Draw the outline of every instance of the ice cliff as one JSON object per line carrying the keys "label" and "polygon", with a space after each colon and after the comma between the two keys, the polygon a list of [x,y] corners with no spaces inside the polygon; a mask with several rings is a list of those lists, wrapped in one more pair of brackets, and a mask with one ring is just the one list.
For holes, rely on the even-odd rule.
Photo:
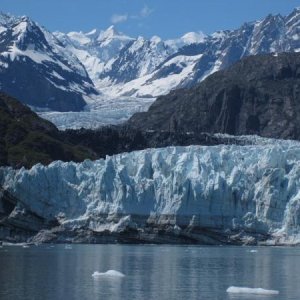
{"label": "ice cliff", "polygon": [[[16,201],[7,218],[9,224],[15,224],[16,220],[28,212],[49,223],[55,223],[60,232],[87,232],[91,235],[128,234],[134,239],[149,240],[149,234],[157,236],[161,234],[187,240],[191,242],[216,243],[227,242],[255,243],[259,241],[278,244],[286,243],[293,244],[300,240],[300,142],[256,139],[253,145],[240,146],[234,145],[175,147],[152,149],[117,155],[96,161],[86,161],[80,164],[72,163],[54,162],[48,166],[36,165],[31,170],[4,168],[0,169],[0,178],[2,186],[2,193],[9,193]],[[4,212],[5,196],[0,201],[0,212]],[[58,234],[51,229],[52,238]]]}

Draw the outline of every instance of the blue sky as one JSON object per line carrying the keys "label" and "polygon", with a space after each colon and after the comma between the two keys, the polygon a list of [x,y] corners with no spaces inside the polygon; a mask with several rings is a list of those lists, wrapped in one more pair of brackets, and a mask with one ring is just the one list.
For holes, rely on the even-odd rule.
{"label": "blue sky", "polygon": [[134,36],[142,35],[146,37],[150,37],[157,34],[163,38],[173,38],[178,37],[189,31],[202,31],[208,34],[221,29],[231,29],[236,28],[246,21],[251,21],[260,19],[270,13],[285,15],[289,13],[296,7],[300,7],[300,0],[178,0],[67,0],[1,0],[0,9],[4,12],[9,12],[16,15],[25,15],[29,16],[39,23],[52,31],[58,30],[65,32],[76,30],[88,31],[94,28],[104,29],[115,23],[117,29],[129,35]]}

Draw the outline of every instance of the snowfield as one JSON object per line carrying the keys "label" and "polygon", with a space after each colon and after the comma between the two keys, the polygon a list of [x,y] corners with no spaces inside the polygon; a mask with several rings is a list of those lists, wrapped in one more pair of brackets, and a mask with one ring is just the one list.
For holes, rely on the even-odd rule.
{"label": "snowfield", "polygon": [[[295,244],[300,242],[300,143],[292,141],[280,141],[255,138],[249,138],[255,144],[246,146],[231,145],[176,147],[153,149],[121,154],[94,161],[87,161],[78,164],[72,163],[55,162],[46,167],[39,164],[29,170],[5,168],[0,168],[0,177],[3,188],[19,199],[19,203],[11,214],[11,219],[19,215],[25,207],[37,215],[48,220],[58,220],[64,228],[87,228],[95,232],[116,232],[129,228],[140,228],[145,221],[154,220],[158,224],[172,223],[175,231],[179,233],[183,227],[193,226],[221,231],[225,233],[240,232],[267,236],[269,244]],[[134,221],[133,216],[140,216],[139,221]]]}

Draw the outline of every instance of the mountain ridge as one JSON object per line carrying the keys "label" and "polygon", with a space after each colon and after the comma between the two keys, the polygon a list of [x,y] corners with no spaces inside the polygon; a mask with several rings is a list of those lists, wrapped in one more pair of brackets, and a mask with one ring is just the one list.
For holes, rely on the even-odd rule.
{"label": "mountain ridge", "polygon": [[86,103],[82,95],[87,94],[98,94],[84,67],[77,58],[71,53],[65,50],[61,43],[48,31],[27,17],[15,17],[3,14],[0,18],[0,90],[16,97],[26,104],[34,107],[38,107],[61,111],[77,111],[82,110]]}
{"label": "mountain ridge", "polygon": [[[210,35],[203,35],[191,32],[186,35],[197,36],[194,40],[184,43],[184,36],[177,40],[147,39],[140,37],[130,40],[120,51],[101,71],[100,77],[94,76],[96,86],[105,94],[106,88],[112,90],[116,97],[127,95],[138,97],[150,96],[155,97],[167,93],[172,89],[190,86],[204,79],[209,75],[220,69],[224,69],[245,56],[265,53],[291,51],[300,51],[299,31],[300,9],[296,9],[287,16],[275,15],[270,15],[259,21],[246,22],[241,27],[234,30],[225,30],[216,32]],[[158,90],[156,86],[160,83],[162,87]],[[152,60],[149,68],[144,67]],[[179,57],[176,62],[172,61],[175,57]],[[189,62],[185,63],[186,57],[189,57]]]}
{"label": "mountain ridge", "polygon": [[190,89],[185,89],[174,91],[167,95],[159,97],[150,107],[147,112],[136,114],[128,121],[128,125],[143,130],[157,130],[175,132],[191,132],[224,133],[235,135],[256,134],[265,137],[299,139],[300,135],[299,121],[300,111],[300,53],[280,53],[276,55],[266,54],[246,57],[228,68],[210,75],[207,79]]}
{"label": "mountain ridge", "polygon": [[[104,124],[119,123],[138,111],[144,111],[155,98],[175,89],[192,87],[213,73],[226,68],[245,56],[266,53],[295,52],[300,51],[300,10],[296,9],[287,16],[269,15],[260,21],[249,22],[234,30],[222,30],[206,36],[200,33],[189,33],[178,39],[164,41],[156,36],[148,40],[142,37],[132,38],[118,32],[113,26],[105,31],[94,30],[88,33],[76,32],[65,34],[57,32],[52,34],[27,18],[17,18],[4,15],[0,18],[0,68],[1,90],[16,97],[37,111],[42,111],[41,116],[47,118],[62,128],[96,127]],[[28,30],[28,37],[22,35],[22,26],[15,28],[20,22],[27,23],[34,28],[37,34],[33,35]],[[105,118],[104,122],[98,121],[101,116],[111,114],[111,117]],[[52,114],[53,111],[62,111],[67,113]],[[96,125],[92,124],[96,114],[97,118]],[[80,112],[80,114],[70,113],[71,111]],[[110,106],[112,111],[107,112]]]}

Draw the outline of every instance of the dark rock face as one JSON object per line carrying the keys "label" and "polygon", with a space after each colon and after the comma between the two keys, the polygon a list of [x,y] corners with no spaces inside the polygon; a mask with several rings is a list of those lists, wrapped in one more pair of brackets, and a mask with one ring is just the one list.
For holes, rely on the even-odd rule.
{"label": "dark rock face", "polygon": [[266,137],[300,139],[300,55],[296,53],[282,53],[277,56],[271,55],[262,55],[245,58],[228,69],[214,74],[192,89],[174,91],[165,96],[159,97],[147,112],[135,114],[128,122],[129,126],[143,130],[160,130],[172,132],[189,132],[227,133],[232,135],[257,134]]}
{"label": "dark rock face", "polygon": [[180,131],[173,132],[165,131],[145,131],[127,126],[113,126],[109,127],[104,127],[97,130],[89,130],[85,129],[77,130],[68,130],[64,132],[60,132],[65,141],[75,145],[80,145],[91,150],[96,154],[98,158],[104,158],[108,155],[112,155],[120,153],[141,150],[149,148],[159,148],[171,146],[207,145],[208,146],[223,144],[232,144],[245,145],[251,143],[248,141],[244,141],[233,137],[229,138],[211,135],[206,133],[198,132],[188,132],[188,133]]}

